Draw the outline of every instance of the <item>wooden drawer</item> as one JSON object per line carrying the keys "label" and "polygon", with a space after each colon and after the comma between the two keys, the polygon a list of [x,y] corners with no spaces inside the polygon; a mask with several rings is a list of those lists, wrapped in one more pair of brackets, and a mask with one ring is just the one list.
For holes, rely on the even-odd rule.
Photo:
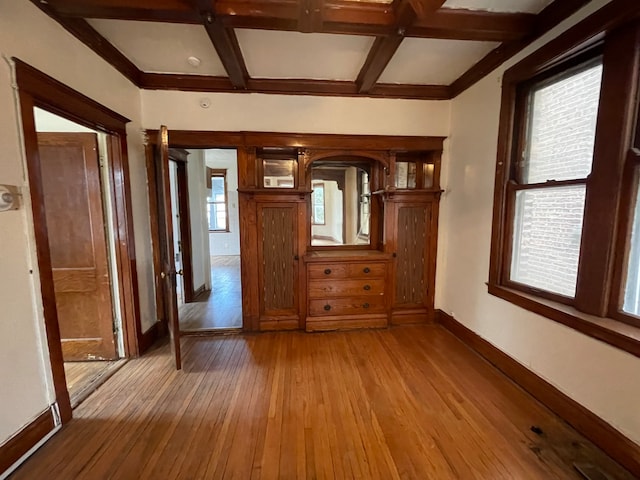
{"label": "wooden drawer", "polygon": [[323,264],[312,264],[308,265],[308,271],[309,279],[335,278],[357,278],[384,277],[386,269],[386,264],[382,263],[372,263],[363,262],[359,263],[345,263]]}
{"label": "wooden drawer", "polygon": [[339,298],[317,299],[309,301],[309,316],[315,316],[357,315],[360,314],[376,314],[385,312],[385,296],[365,296],[363,297]]}
{"label": "wooden drawer", "polygon": [[370,296],[383,295],[385,288],[385,282],[383,278],[377,279],[373,278],[371,279],[349,280],[340,280],[334,279],[328,280],[310,280],[308,283],[308,294],[311,299],[315,298],[340,297]]}

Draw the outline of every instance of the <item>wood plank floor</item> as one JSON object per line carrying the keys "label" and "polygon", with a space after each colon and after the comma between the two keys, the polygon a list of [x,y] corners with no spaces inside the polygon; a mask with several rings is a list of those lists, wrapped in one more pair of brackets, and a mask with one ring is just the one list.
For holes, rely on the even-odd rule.
{"label": "wood plank floor", "polygon": [[125,360],[116,360],[114,361],[96,361],[74,362],[65,362],[64,367],[67,386],[70,396],[71,404],[72,408],[75,408],[108,379],[127,361]]}
{"label": "wood plank floor", "polygon": [[238,329],[242,327],[242,300],[241,289],[240,256],[212,256],[211,261],[211,280],[212,290],[204,292],[192,302],[181,305],[179,309],[179,319],[181,332],[197,332],[205,330],[230,329]]}
{"label": "wood plank floor", "polygon": [[[581,479],[571,466],[576,460],[596,464],[612,478],[628,479],[632,476],[438,325],[396,327],[391,329],[310,334],[290,332],[214,337],[184,337],[184,371],[173,371],[168,345],[157,348],[143,358],[130,361],[74,412],[76,418],[13,475],[12,480],[49,478],[56,479],[294,479],[310,478],[417,479]],[[529,429],[534,424],[544,432],[539,436]]]}

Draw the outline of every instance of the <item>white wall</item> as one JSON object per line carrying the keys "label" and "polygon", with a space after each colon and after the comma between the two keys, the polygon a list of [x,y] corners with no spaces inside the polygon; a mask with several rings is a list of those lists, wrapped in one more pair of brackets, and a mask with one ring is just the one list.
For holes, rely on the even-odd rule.
{"label": "white wall", "polygon": [[140,127],[140,95],[137,88],[27,0],[0,0],[0,71],[0,183],[21,186],[25,204],[20,210],[0,213],[0,357],[1,408],[0,413],[0,444],[47,408],[54,400],[43,316],[29,196],[18,111],[16,107],[11,68],[7,58],[15,56],[51,76],[132,120],[128,127],[128,139],[136,240],[137,261],[144,326],[150,326],[155,314],[144,155]]}
{"label": "white wall", "polygon": [[[234,149],[209,149],[204,151],[206,167],[214,169],[227,169],[227,184],[229,216],[229,232],[209,232],[209,250],[211,256],[240,255],[239,215],[238,198],[238,182],[237,151]],[[206,197],[210,192],[208,190],[203,200],[206,202]]]}
{"label": "white wall", "polygon": [[[327,97],[253,94],[156,91],[142,90],[143,127],[156,130],[161,124],[167,125],[170,133],[171,129],[182,130],[255,131],[310,133],[448,136],[450,102],[413,100]],[[197,102],[206,96],[213,103],[209,109],[202,109]]]}
{"label": "white wall", "polygon": [[191,230],[192,252],[193,280],[194,290],[204,285],[206,289],[210,289],[210,273],[209,234],[207,221],[206,200],[207,192],[205,174],[206,169],[205,165],[204,150],[189,150],[190,155],[188,156],[187,171],[189,190],[189,201]]}
{"label": "white wall", "polygon": [[635,442],[640,443],[640,359],[555,322],[527,311],[498,298],[488,295],[485,283],[488,278],[495,164],[496,160],[502,72],[565,28],[608,2],[595,0],[591,4],[515,59],[456,98],[452,105],[450,138],[445,159],[443,184],[446,191],[441,206],[436,306],[453,315],[459,321],[530,369],[619,430]]}

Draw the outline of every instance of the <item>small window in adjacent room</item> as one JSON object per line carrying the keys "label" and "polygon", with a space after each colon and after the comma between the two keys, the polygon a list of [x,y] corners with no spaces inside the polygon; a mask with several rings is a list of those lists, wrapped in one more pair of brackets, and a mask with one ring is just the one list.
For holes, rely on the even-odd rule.
{"label": "small window in adjacent room", "polygon": [[325,190],[323,181],[317,183],[313,183],[312,206],[312,224],[317,225],[325,225]]}
{"label": "small window in adjacent room", "polygon": [[209,231],[214,232],[228,232],[228,200],[226,176],[226,170],[210,170],[211,192],[207,199],[207,211],[209,227]]}
{"label": "small window in adjacent room", "polygon": [[522,94],[522,107],[526,124],[519,143],[520,161],[515,163],[515,180],[507,187],[512,207],[512,249],[510,275],[512,281],[567,297],[573,297],[575,293],[583,222],[587,178],[591,171],[603,65],[596,61],[534,84]]}

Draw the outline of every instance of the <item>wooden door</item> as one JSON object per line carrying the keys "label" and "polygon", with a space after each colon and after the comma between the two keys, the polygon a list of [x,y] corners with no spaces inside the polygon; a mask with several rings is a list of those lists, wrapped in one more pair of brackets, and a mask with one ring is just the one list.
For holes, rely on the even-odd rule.
{"label": "wooden door", "polygon": [[260,297],[260,314],[261,328],[265,322],[290,322],[293,328],[297,328],[299,319],[298,284],[298,268],[299,264],[298,249],[298,203],[292,203],[261,202],[257,204],[258,230],[258,250]]}
{"label": "wooden door", "polygon": [[59,326],[64,360],[69,361],[114,359],[118,357],[114,335],[113,310],[105,233],[99,162],[97,147],[97,136],[93,133],[38,133],[40,168],[43,191]]}
{"label": "wooden door", "polygon": [[173,224],[171,202],[169,153],[168,144],[168,131],[166,126],[161,126],[158,135],[155,163],[156,171],[156,180],[158,199],[158,223],[160,231],[159,239],[161,259],[160,285],[162,285],[165,309],[172,351],[174,357],[176,369],[181,369],[181,350],[176,288],[176,275],[173,236]]}

